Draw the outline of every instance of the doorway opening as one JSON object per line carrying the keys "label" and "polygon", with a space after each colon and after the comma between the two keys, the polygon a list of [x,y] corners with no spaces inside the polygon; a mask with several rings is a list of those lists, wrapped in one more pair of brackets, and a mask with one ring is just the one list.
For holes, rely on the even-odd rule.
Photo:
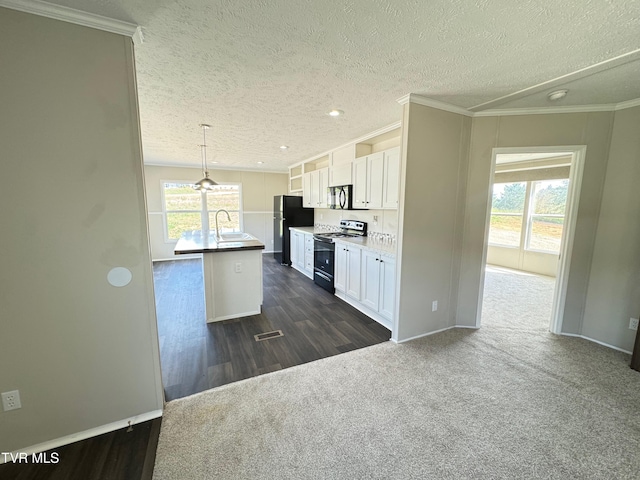
{"label": "doorway opening", "polygon": [[492,172],[486,220],[482,275],[476,326],[489,325],[520,329],[561,332],[568,274],[570,266],[585,146],[566,147],[541,147],[494,149],[492,157]]}

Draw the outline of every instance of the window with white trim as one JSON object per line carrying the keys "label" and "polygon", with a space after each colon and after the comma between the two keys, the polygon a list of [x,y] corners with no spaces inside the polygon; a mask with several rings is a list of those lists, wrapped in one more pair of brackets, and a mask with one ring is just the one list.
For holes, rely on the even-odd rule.
{"label": "window with white trim", "polygon": [[569,183],[569,179],[555,179],[522,182],[498,183],[494,184],[489,235],[489,245],[518,248],[523,244],[525,250],[559,254],[564,224],[566,203]]}
{"label": "window with white trim", "polygon": [[184,232],[189,231],[208,229],[215,230],[215,214],[217,210],[224,209],[230,213],[230,221],[224,213],[218,214],[218,221],[221,232],[237,232],[242,230],[241,184],[218,184],[211,190],[204,192],[195,191],[191,183],[173,182],[168,181],[162,183],[163,199],[163,207],[167,240],[177,240]]}

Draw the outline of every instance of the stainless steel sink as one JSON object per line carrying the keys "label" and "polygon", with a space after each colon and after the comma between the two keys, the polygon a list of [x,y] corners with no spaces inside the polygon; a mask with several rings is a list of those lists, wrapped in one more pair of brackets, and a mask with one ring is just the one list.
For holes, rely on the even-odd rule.
{"label": "stainless steel sink", "polygon": [[216,238],[217,243],[241,242],[252,240],[256,240],[256,238],[249,234],[244,232],[231,232],[229,233],[221,233],[220,238]]}

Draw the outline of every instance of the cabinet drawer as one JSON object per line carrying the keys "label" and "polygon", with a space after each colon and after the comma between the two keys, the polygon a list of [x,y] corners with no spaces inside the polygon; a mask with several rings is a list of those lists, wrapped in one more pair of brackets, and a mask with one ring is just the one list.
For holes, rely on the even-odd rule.
{"label": "cabinet drawer", "polygon": [[314,257],[312,252],[311,255],[307,254],[305,256],[305,268],[308,270],[312,271],[314,267]]}

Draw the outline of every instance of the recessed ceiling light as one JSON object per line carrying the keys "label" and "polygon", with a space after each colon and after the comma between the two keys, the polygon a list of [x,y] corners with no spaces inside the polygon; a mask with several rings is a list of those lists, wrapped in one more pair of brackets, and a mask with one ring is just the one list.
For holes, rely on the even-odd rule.
{"label": "recessed ceiling light", "polygon": [[284,151],[285,150],[286,150],[290,147],[286,145],[281,145],[279,148]]}
{"label": "recessed ceiling light", "polygon": [[217,161],[213,161],[210,163],[214,164],[218,164],[219,162]]}
{"label": "recessed ceiling light", "polygon": [[262,161],[258,161],[257,164],[264,164],[264,162]]}
{"label": "recessed ceiling light", "polygon": [[547,96],[550,101],[555,101],[559,100],[563,98],[567,95],[568,91],[568,90],[564,89],[563,90],[559,90],[549,93]]}
{"label": "recessed ceiling light", "polygon": [[336,109],[334,109],[329,112],[328,113],[329,116],[336,117],[340,116],[344,114],[344,111]]}

